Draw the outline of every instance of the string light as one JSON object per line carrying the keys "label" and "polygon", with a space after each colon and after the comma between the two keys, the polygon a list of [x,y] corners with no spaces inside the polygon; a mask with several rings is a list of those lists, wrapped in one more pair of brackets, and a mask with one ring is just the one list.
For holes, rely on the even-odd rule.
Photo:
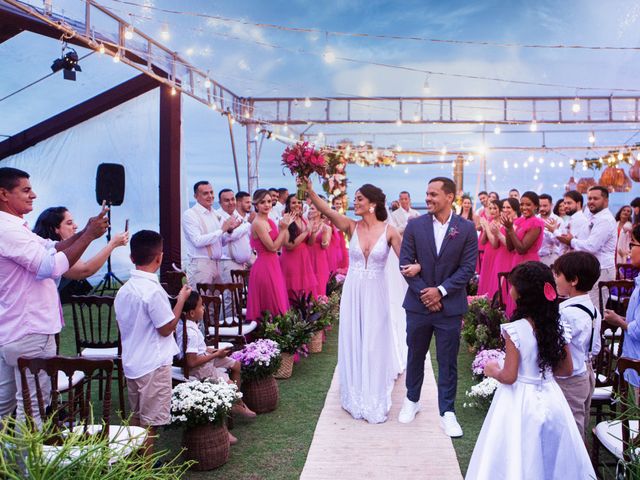
{"label": "string light", "polygon": [[539,157],[538,162],[541,164],[545,163],[544,162],[544,157]]}
{"label": "string light", "polygon": [[619,152],[617,156],[618,161],[622,161],[624,157],[623,153],[621,152]]}
{"label": "string light", "polygon": [[399,117],[396,121],[396,125],[398,126],[402,126],[403,123],[401,119]]}
{"label": "string light", "polygon": [[307,108],[311,107],[311,101],[309,97],[305,97],[304,104],[305,107]]}
{"label": "string light", "polygon": [[447,147],[445,146],[444,145],[441,149],[441,153],[442,155],[446,155],[447,151]]}
{"label": "string light", "polygon": [[550,163],[550,167],[553,168],[555,168],[556,165],[554,161],[551,161]]}
{"label": "string light", "polygon": [[284,124],[283,129],[284,132],[286,133],[288,130],[288,125],[286,124]]}
{"label": "string light", "polygon": [[495,126],[494,131],[493,129],[494,134],[499,135],[501,133],[501,129],[500,126]]}
{"label": "string light", "polygon": [[529,164],[526,160],[524,163],[523,161],[523,168],[528,168]]}
{"label": "string light", "polygon": [[561,160],[558,164],[558,166],[562,168],[564,165],[562,161]]}
{"label": "string light", "polygon": [[516,161],[513,166],[516,170],[519,166],[519,165]]}
{"label": "string light", "polygon": [[116,63],[120,62],[120,53],[121,52],[117,51],[113,58],[113,62]]}
{"label": "string light", "polygon": [[589,135],[588,140],[590,144],[594,144],[596,142],[596,138],[594,133],[592,130]]}
{"label": "string light", "polygon": [[575,164],[575,159],[571,158],[570,157],[569,164],[572,166],[576,165]]}
{"label": "string light", "polygon": [[419,115],[417,113],[413,115],[413,122],[418,122],[420,119]]}
{"label": "string light", "polygon": [[538,128],[537,123],[538,122],[534,119],[533,119],[530,124],[529,128],[531,132],[536,132]]}
{"label": "string light", "polygon": [[534,180],[538,180],[539,176],[538,178],[538,175],[534,175],[533,178]]}
{"label": "string light", "polygon": [[101,43],[99,46],[98,50],[100,54],[104,54],[105,52],[105,48],[104,44]]}
{"label": "string light", "polygon": [[210,108],[215,111],[217,110],[217,107],[214,101],[212,104],[211,102]]}
{"label": "string light", "polygon": [[575,113],[579,113],[581,109],[580,100],[577,96],[576,96],[572,105],[572,112]]}
{"label": "string light", "polygon": [[211,80],[207,77],[204,83],[205,88],[207,88],[207,89],[211,87],[212,85],[212,84]]}
{"label": "string light", "polygon": [[496,181],[496,176],[494,175],[491,177],[492,181]]}
{"label": "string light", "polygon": [[323,58],[326,63],[331,64],[335,62],[336,58],[335,53],[330,48],[326,48],[323,54]]}

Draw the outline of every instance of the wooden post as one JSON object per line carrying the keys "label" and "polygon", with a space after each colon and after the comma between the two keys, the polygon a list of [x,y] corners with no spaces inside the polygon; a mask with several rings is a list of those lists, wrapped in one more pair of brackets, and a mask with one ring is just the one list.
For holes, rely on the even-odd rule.
{"label": "wooden post", "polygon": [[171,263],[181,264],[181,162],[180,154],[181,150],[181,93],[172,94],[170,87],[163,85],[160,89],[159,165],[159,200],[160,232],[164,240],[164,256],[161,268],[161,278],[165,272],[172,270]]}

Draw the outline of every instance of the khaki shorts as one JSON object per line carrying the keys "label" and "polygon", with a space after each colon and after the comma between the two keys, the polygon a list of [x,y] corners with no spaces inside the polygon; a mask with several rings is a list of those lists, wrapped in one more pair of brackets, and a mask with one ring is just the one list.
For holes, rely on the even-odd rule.
{"label": "khaki shorts", "polygon": [[144,427],[151,426],[160,426],[169,424],[171,420],[170,410],[171,406],[172,384],[171,365],[165,365],[141,377],[134,379],[127,378],[128,398],[133,417],[139,420],[140,425]]}

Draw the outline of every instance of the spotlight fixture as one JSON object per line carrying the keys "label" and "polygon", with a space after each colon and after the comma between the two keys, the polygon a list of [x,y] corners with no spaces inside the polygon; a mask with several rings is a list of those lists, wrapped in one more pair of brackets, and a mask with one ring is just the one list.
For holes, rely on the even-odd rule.
{"label": "spotlight fixture", "polygon": [[73,49],[66,46],[66,43],[63,48],[61,57],[54,60],[51,66],[51,69],[54,73],[62,70],[64,79],[72,81],[76,81],[76,72],[81,72],[82,70],[78,62],[79,58],[77,52]]}

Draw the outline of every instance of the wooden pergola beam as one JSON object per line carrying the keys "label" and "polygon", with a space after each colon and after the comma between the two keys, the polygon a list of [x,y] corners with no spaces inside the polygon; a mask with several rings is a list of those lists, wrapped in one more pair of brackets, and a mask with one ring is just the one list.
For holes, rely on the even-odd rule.
{"label": "wooden pergola beam", "polygon": [[5,140],[0,143],[0,160],[21,152],[40,142],[94,117],[158,87],[158,82],[145,74],[141,74],[96,96],[47,119]]}
{"label": "wooden pergola beam", "polygon": [[23,31],[22,29],[14,25],[8,24],[0,23],[0,43],[3,43]]}
{"label": "wooden pergola beam", "polygon": [[160,232],[164,240],[163,250],[164,254],[161,269],[161,274],[172,270],[172,264],[181,265],[181,225],[180,221],[182,213],[181,208],[181,164],[181,95],[173,94],[168,86],[162,85],[160,89],[159,164],[159,192]]}

